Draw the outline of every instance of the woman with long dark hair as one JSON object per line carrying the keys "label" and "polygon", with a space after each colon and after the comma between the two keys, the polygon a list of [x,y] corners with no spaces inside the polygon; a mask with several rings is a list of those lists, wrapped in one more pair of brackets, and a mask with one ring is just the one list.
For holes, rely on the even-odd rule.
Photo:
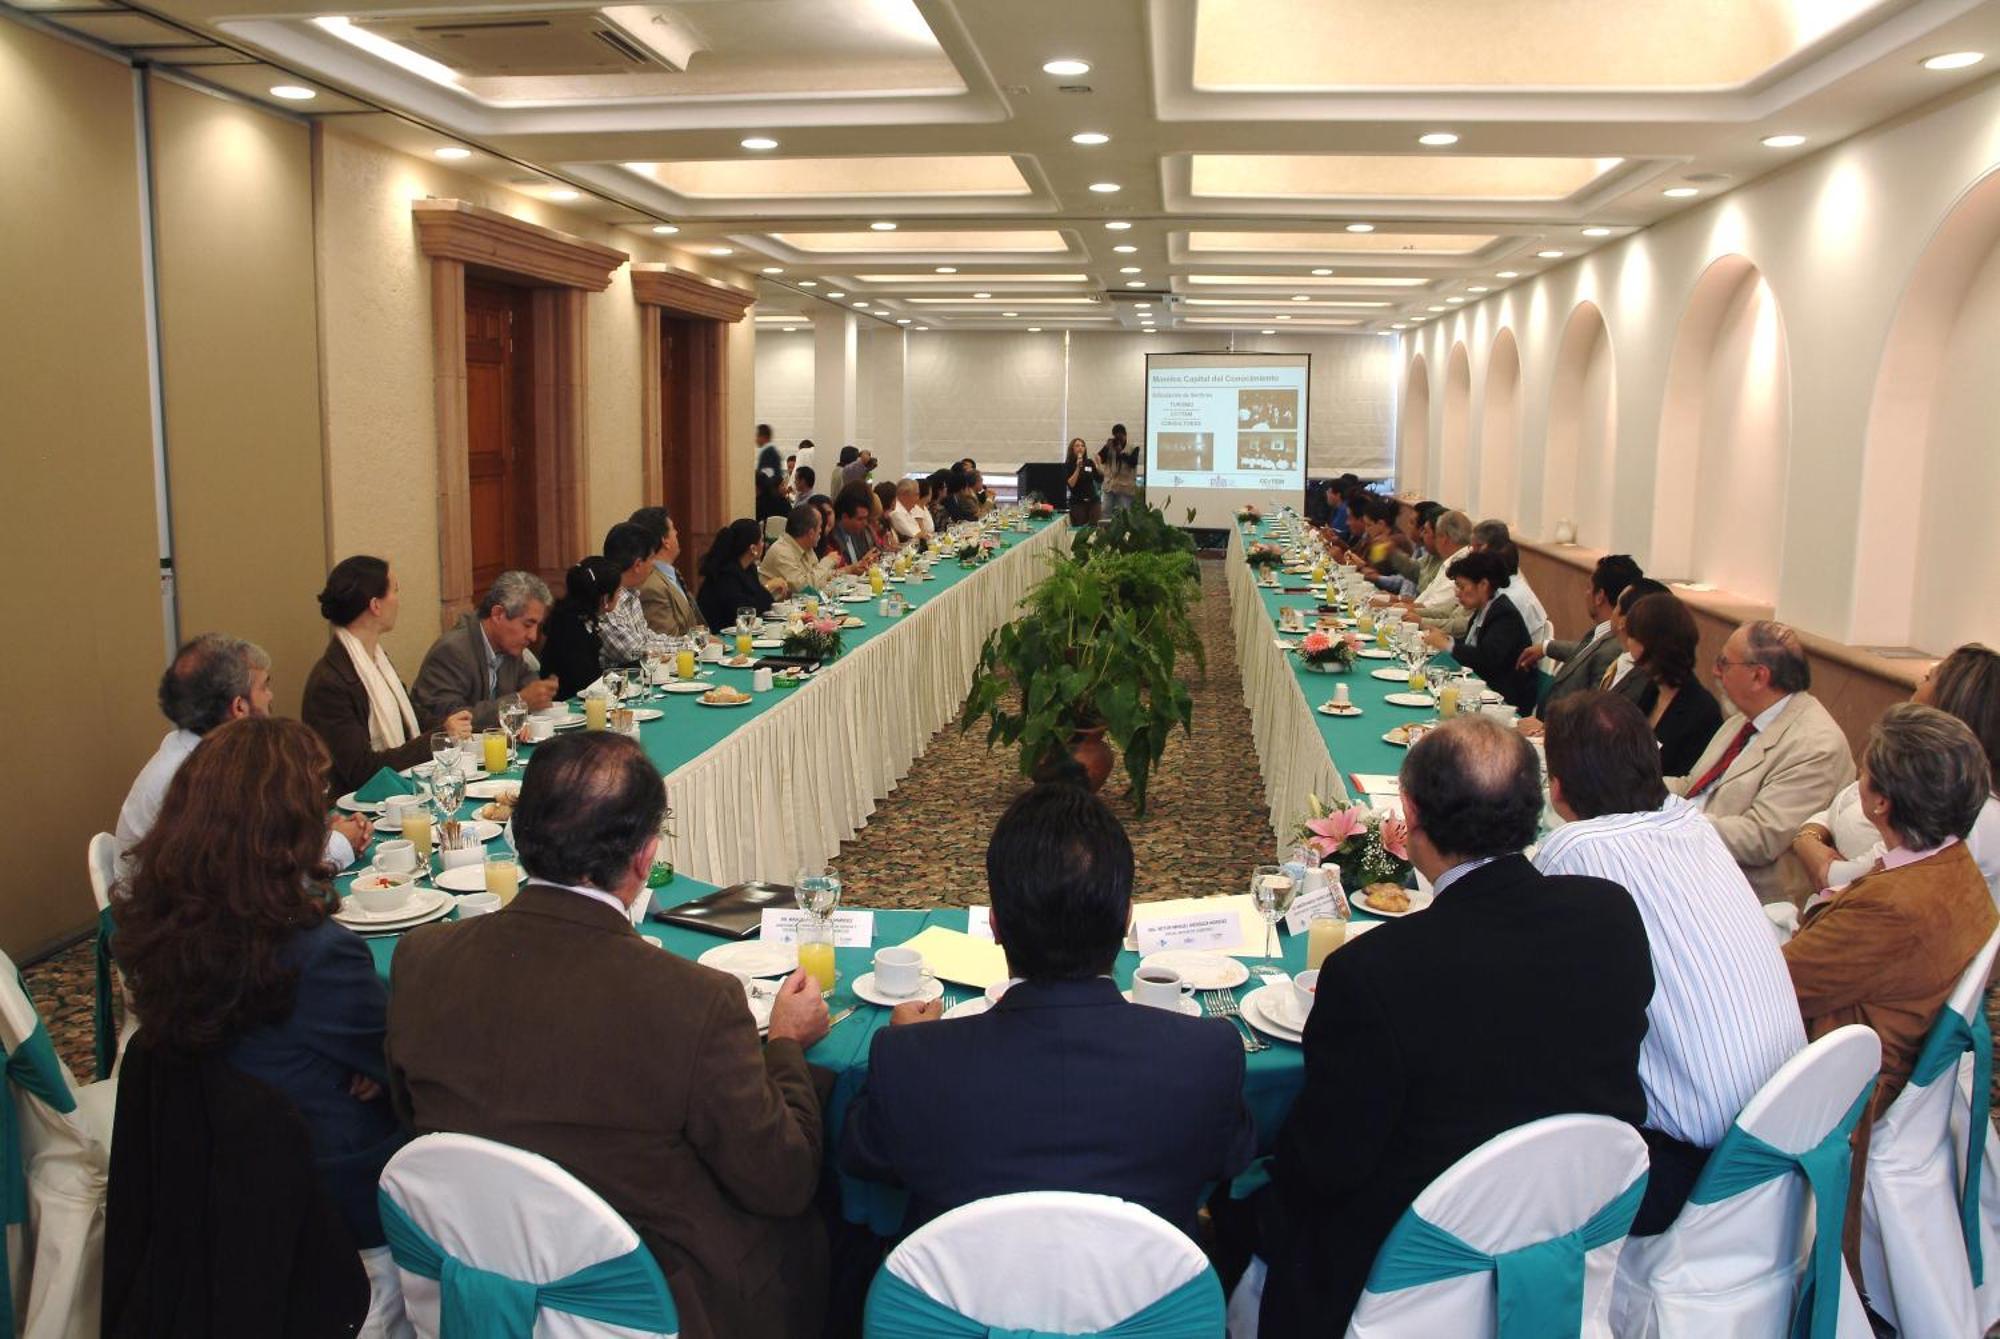
{"label": "woman with long dark hair", "polygon": [[558,677],[558,697],[570,698],[597,680],[601,672],[601,643],[598,631],[599,621],[607,614],[620,589],[620,571],[612,560],[593,554],[568,570],[564,595],[555,601],[544,624],[544,646],[540,657],[543,670]]}
{"label": "woman with long dark hair", "polygon": [[1660,745],[1662,775],[1683,776],[1689,773],[1722,723],[1723,713],[1715,699],[1700,682],[1696,672],[1699,632],[1691,614],[1680,600],[1670,592],[1647,595],[1632,605],[1626,616],[1624,641],[1637,669],[1643,671],[1652,685],[1641,705]]}
{"label": "woman with long dark hair", "polygon": [[1065,480],[1068,490],[1070,522],[1074,525],[1092,525],[1100,518],[1102,511],[1100,494],[1101,472],[1097,463],[1091,459],[1084,438],[1078,437],[1069,440],[1065,462]]}
{"label": "woman with long dark hair", "polygon": [[711,629],[719,633],[734,626],[739,608],[754,607],[761,614],[769,610],[774,601],[757,574],[756,565],[763,552],[761,529],[753,519],[741,518],[722,528],[701,562],[702,584],[696,601]]}

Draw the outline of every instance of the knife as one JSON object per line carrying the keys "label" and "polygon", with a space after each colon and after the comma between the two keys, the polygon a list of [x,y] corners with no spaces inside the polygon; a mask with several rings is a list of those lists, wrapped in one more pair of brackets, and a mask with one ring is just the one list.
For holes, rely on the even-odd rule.
{"label": "knife", "polygon": [[829,1019],[828,1026],[829,1030],[843,1022],[856,1011],[856,1006],[849,1007],[835,1014]]}

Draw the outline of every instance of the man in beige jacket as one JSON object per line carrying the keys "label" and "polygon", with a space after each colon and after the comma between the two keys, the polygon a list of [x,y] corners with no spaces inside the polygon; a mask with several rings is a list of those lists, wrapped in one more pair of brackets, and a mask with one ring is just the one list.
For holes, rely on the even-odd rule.
{"label": "man in beige jacket", "polygon": [[770,545],[759,565],[759,575],[768,585],[774,580],[784,582],[789,591],[795,594],[809,587],[820,591],[839,569],[836,557],[814,558],[820,535],[820,514],[811,504],[801,504],[793,509],[787,519],[786,533]]}
{"label": "man in beige jacket", "polygon": [[1816,889],[1789,847],[1801,824],[1857,775],[1848,742],[1828,712],[1810,693],[1810,666],[1798,634],[1787,625],[1762,619],[1739,627],[1729,638],[1715,664],[1718,685],[1734,708],[1688,776],[1668,779],[1669,788],[1700,805],[1763,902],[1801,902]]}

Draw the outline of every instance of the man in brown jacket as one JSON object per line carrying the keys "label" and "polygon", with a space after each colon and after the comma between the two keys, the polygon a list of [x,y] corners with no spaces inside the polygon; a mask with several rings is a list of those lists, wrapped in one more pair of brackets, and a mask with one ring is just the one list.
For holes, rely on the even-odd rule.
{"label": "man in brown jacket", "polygon": [[787,981],[773,1010],[768,1044],[761,1045],[737,980],[661,950],[633,931],[633,910],[645,894],[665,802],[660,778],[635,743],[614,733],[562,737],[540,747],[526,774],[513,826],[528,884],[496,915],[414,931],[397,946],[387,1033],[392,1097],[417,1132],[452,1131],[488,1138],[549,1157],[585,1182],[635,1227],[665,1271],[687,1339],[816,1336],[823,1320],[826,1267],[824,1232],[812,1208],[822,1157],[821,1111],[803,1052],[828,1030],[825,1004],[802,972]]}

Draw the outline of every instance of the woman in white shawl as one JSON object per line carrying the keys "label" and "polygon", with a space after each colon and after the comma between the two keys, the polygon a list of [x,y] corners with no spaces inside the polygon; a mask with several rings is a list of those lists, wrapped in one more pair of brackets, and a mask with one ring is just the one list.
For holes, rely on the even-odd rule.
{"label": "woman in white shawl", "polygon": [[332,783],[337,794],[358,789],[382,767],[401,769],[430,759],[429,731],[440,728],[458,737],[470,732],[470,713],[462,710],[440,722],[419,720],[397,673],[379,642],[395,626],[399,609],[399,586],[386,560],[366,555],[347,558],[334,567],[318,597],[321,613],[333,627],[330,643],[307,677],[301,711],[302,720],[322,737],[332,758]]}

